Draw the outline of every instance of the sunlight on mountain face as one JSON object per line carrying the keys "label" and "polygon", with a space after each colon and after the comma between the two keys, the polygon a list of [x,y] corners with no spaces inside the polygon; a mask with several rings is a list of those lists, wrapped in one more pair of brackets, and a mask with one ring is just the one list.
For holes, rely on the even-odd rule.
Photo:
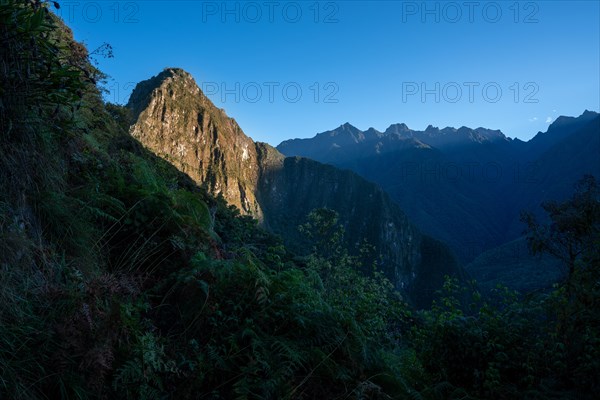
{"label": "sunlight on mountain face", "polygon": [[[80,2],[9,0],[0,2],[0,391],[0,399],[233,399],[516,399],[595,399],[600,388],[600,289],[600,150],[598,5],[555,2],[475,3],[437,2]],[[548,62],[548,42],[562,55]]]}

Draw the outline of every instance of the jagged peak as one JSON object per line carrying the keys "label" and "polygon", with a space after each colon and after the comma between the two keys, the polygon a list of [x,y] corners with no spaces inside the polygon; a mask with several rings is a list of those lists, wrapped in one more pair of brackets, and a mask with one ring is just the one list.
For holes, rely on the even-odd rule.
{"label": "jagged peak", "polygon": [[444,134],[449,134],[456,133],[457,131],[457,129],[453,127],[447,126],[439,131],[440,133],[446,135]]}
{"label": "jagged peak", "polygon": [[154,89],[159,87],[168,82],[181,80],[190,81],[197,86],[194,79],[192,75],[186,71],[180,68],[167,67],[163,69],[160,73],[146,80],[140,82],[136,87],[146,85],[150,85]]}
{"label": "jagged peak", "polygon": [[354,136],[362,133],[362,131],[348,122],[342,124],[338,127],[332,130],[325,131],[325,132],[318,133],[315,137],[333,137],[343,135],[349,135]]}
{"label": "jagged peak", "polygon": [[362,132],[362,131],[348,122],[347,122],[343,124],[337,129],[342,129],[343,131],[358,132]]}
{"label": "jagged peak", "polygon": [[181,80],[194,82],[192,83],[197,86],[193,77],[190,73],[181,68],[171,67],[166,67],[157,75],[151,78],[157,86],[161,86],[167,82]]}
{"label": "jagged peak", "polygon": [[184,69],[176,67],[167,67],[163,69],[162,73],[168,73],[172,75],[176,75],[188,77],[191,77],[191,74],[184,70]]}
{"label": "jagged peak", "polygon": [[372,127],[371,127],[365,131],[363,133],[366,140],[371,140],[381,138],[384,134],[381,132]]}
{"label": "jagged peak", "polygon": [[533,143],[539,146],[541,142],[542,149],[546,149],[549,144],[554,144],[563,139],[576,132],[586,124],[598,119],[600,122],[600,114],[586,109],[582,114],[577,117],[560,115],[550,124],[545,132],[540,131],[526,143]]}
{"label": "jagged peak", "polygon": [[594,111],[591,111],[586,109],[580,116],[581,117],[586,117],[593,118],[599,115],[599,113]]}
{"label": "jagged peak", "polygon": [[194,96],[202,94],[192,75],[186,71],[180,68],[168,67],[163,69],[160,73],[146,80],[139,82],[134,88],[126,106],[131,109],[133,113],[133,123],[142,111],[147,107],[151,100],[155,90],[170,84],[181,82],[185,85],[189,86],[189,94]]}
{"label": "jagged peak", "polygon": [[411,132],[412,130],[404,123],[397,123],[389,126],[384,133],[385,135]]}
{"label": "jagged peak", "polygon": [[501,130],[497,129],[492,129],[481,127],[479,127],[475,129],[476,132],[488,138],[488,139],[492,139],[509,140],[509,139]]}

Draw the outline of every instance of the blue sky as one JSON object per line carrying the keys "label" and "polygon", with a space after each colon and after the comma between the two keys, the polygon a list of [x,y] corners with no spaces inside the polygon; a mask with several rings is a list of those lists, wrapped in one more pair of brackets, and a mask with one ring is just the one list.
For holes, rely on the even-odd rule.
{"label": "blue sky", "polygon": [[276,145],[287,138],[308,137],[348,122],[362,129],[373,127],[382,131],[392,123],[403,122],[413,129],[424,129],[427,125],[485,127],[502,130],[506,135],[526,140],[545,128],[559,115],[579,115],[586,109],[599,111],[600,105],[600,1],[458,1],[454,2],[390,1],[251,1],[233,2],[211,1],[79,1],[61,1],[59,14],[74,31],[76,39],[85,42],[91,51],[107,41],[114,49],[114,59],[98,58],[98,66],[109,75],[107,101],[125,103],[135,83],[157,74],[165,67],[181,67],[192,74],[199,85],[217,106],[225,109],[251,138]]}

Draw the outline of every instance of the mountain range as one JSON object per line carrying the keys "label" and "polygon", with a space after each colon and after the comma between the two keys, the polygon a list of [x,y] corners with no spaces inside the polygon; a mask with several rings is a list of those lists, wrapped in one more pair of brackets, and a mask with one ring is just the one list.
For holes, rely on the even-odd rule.
{"label": "mountain range", "polygon": [[137,84],[126,107],[132,112],[130,134],[151,151],[170,162],[214,195],[221,196],[243,214],[253,217],[265,228],[281,236],[288,247],[300,254],[306,252],[307,247],[297,227],[306,222],[308,214],[315,209],[328,208],[338,213],[340,222],[345,230],[345,243],[351,254],[359,254],[361,245],[365,240],[376,249],[366,264],[376,263],[397,288],[409,293],[416,304],[426,304],[442,282],[445,274],[463,276],[463,270],[448,247],[439,241],[420,232],[409,220],[402,210],[381,188],[352,172],[306,158],[285,156],[268,144],[255,142],[245,134],[236,122],[213,104],[202,92],[190,74],[178,68],[167,68],[156,76]]}
{"label": "mountain range", "polygon": [[[505,136],[501,131],[482,128],[437,128],[430,125],[424,131],[412,130],[402,123],[392,125],[383,132],[370,128],[363,131],[347,123],[335,129],[317,134],[314,138],[285,140],[276,148],[287,156],[303,156],[351,170],[381,186],[399,205],[419,228],[448,244],[464,263],[469,263],[477,257],[502,245],[511,247],[510,242],[519,243],[524,229],[519,217],[523,210],[540,214],[540,204],[546,201],[559,201],[569,196],[576,181],[585,174],[600,176],[600,117],[598,113],[586,110],[578,117],[558,117],[545,132],[539,132],[527,142]],[[521,259],[530,259],[526,249],[515,245],[510,254],[518,254]],[[479,278],[479,268],[469,269]]]}

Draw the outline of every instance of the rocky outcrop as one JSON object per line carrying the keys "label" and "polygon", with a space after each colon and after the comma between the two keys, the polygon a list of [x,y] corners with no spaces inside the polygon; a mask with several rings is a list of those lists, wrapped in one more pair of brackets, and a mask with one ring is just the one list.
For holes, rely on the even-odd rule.
{"label": "rocky outcrop", "polygon": [[211,193],[223,196],[227,201],[240,209],[242,213],[262,219],[262,211],[255,196],[259,173],[255,143],[245,135],[234,119],[228,117],[224,111],[214,106],[210,100],[202,93],[191,75],[181,69],[167,68],[158,75],[137,85],[130,98],[128,106],[132,111],[134,120],[129,132],[154,153],[174,164],[177,168],[191,177],[198,183],[206,186]]}

